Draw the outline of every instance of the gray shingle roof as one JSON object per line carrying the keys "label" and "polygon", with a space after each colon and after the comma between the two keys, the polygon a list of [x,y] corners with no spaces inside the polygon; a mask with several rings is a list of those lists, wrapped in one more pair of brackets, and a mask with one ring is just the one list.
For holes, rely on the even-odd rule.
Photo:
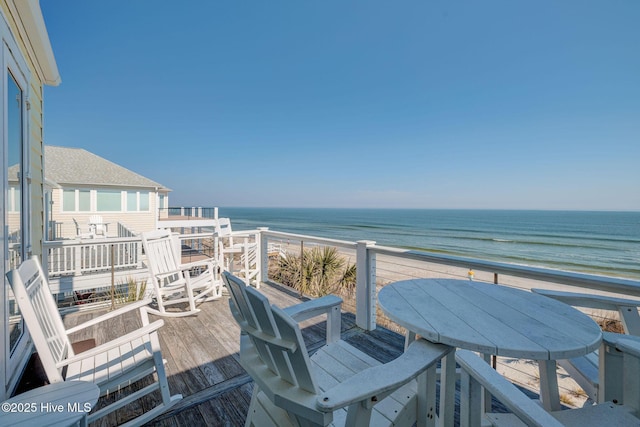
{"label": "gray shingle roof", "polygon": [[160,184],[81,148],[74,148],[45,145],[45,177],[48,181],[52,181],[59,185],[75,185],[79,184],[86,185],[156,188],[162,190],[171,191]]}

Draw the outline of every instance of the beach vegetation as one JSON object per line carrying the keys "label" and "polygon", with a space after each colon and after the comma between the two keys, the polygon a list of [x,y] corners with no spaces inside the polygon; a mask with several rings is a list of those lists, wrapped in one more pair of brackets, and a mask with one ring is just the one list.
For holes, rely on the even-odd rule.
{"label": "beach vegetation", "polygon": [[293,288],[301,295],[317,297],[329,294],[350,294],[355,290],[356,278],[356,265],[350,263],[339,253],[335,247],[315,247],[302,251],[301,255],[289,254],[279,258],[273,269],[269,272],[269,276],[278,282]]}
{"label": "beach vegetation", "polygon": [[601,328],[603,331],[616,333],[623,334],[625,333],[623,324],[619,319],[611,316],[612,312],[607,312],[603,310],[595,313],[591,316]]}
{"label": "beach vegetation", "polygon": [[112,304],[124,304],[133,302],[144,299],[146,291],[147,282],[145,279],[138,282],[132,277],[128,277],[125,282],[118,283],[112,295]]}
{"label": "beach vegetation", "polygon": [[573,399],[570,395],[565,393],[561,393],[559,397],[560,398],[560,402],[566,405],[573,407],[575,406],[575,403]]}
{"label": "beach vegetation", "polygon": [[585,400],[588,396],[587,394],[582,388],[578,387],[574,387],[573,389],[569,391],[569,394],[574,397]]}

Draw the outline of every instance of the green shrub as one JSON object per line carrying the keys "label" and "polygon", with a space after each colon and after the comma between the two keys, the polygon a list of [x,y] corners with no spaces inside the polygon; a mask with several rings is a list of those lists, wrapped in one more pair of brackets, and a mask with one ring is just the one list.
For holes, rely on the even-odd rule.
{"label": "green shrub", "polygon": [[302,251],[302,257],[289,254],[279,258],[276,267],[270,271],[270,277],[279,282],[295,289],[302,295],[317,297],[333,293],[347,294],[353,292],[356,282],[356,265],[348,263],[335,247],[316,247]]}

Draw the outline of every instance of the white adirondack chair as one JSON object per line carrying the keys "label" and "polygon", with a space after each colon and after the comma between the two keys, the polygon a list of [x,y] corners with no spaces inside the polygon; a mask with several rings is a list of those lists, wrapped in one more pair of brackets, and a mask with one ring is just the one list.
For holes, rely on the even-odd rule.
{"label": "white adirondack chair", "polygon": [[[640,301],[589,294],[556,291],[543,289],[532,289],[533,292],[555,299],[576,307],[613,311],[617,311],[622,322],[625,334],[640,336],[640,316],[638,312]],[[584,356],[566,360],[557,361],[594,402],[603,402],[611,400],[611,396],[600,393],[599,366],[598,352],[597,351]],[[610,395],[614,386],[606,386]]]}
{"label": "white adirondack chair", "polygon": [[[168,230],[161,229],[147,232],[142,234],[143,245],[147,259],[150,279],[154,287],[157,309],[149,309],[152,313],[164,316],[176,317],[196,314],[200,311],[195,304],[221,298],[222,282],[215,259],[208,259],[181,264],[180,244],[179,239]],[[167,306],[188,303],[188,310],[174,311],[167,311]]]}
{"label": "white adirondack chair", "polygon": [[82,232],[81,228],[76,219],[74,217],[73,220],[76,230],[76,237],[79,238],[83,239],[92,238],[94,237],[94,234],[90,232]]}
{"label": "white adirondack chair", "polygon": [[227,271],[242,278],[247,285],[252,284],[257,287],[259,287],[258,245],[255,234],[251,234],[246,232],[233,232],[229,218],[218,218],[216,222],[215,231],[217,246],[218,262]]}
{"label": "white adirondack chair", "polygon": [[[332,425],[351,426],[388,425],[412,426],[418,421],[418,426],[435,425],[436,363],[453,349],[449,347],[420,340],[411,344],[402,356],[383,365],[368,355],[339,339],[325,345],[312,356],[308,355],[298,324],[286,311],[274,306],[257,290],[244,284],[242,280],[225,272],[224,277],[231,294],[230,305],[232,313],[242,328],[241,340],[240,363],[256,382],[245,426],[323,426]],[[289,309],[295,313],[320,313],[319,304],[313,309]]]}
{"label": "white adirondack chair", "polygon": [[[59,312],[38,259],[34,257],[22,263],[19,268],[10,271],[7,275],[25,322],[50,383],[78,380],[93,382],[100,387],[101,396],[120,390],[137,381],[147,377],[153,378],[155,382],[126,395],[121,399],[99,410],[89,414],[88,421],[90,423],[152,392],[160,391],[161,399],[155,407],[127,423],[126,425],[140,425],[156,417],[168,409],[176,402],[181,399],[181,395],[170,395],[157,332],[164,323],[161,319],[150,324],[146,306],[151,300],[144,300],[113,311],[70,329],[65,329]],[[121,315],[133,310],[139,310],[142,327],[104,344],[75,355],[68,335]]]}
{"label": "white adirondack chair", "polygon": [[[640,426],[640,340],[639,338],[606,333],[600,352],[605,354],[603,362],[605,370],[616,373],[616,380],[624,391],[616,400],[576,409],[547,412],[537,403],[528,397],[493,369],[475,353],[465,350],[459,350],[456,354],[456,359],[461,368],[461,387],[460,404],[461,426],[476,427],[489,425],[498,426],[538,426],[545,427],[568,426],[582,427],[595,426]],[[506,406],[512,413],[483,413],[482,390],[483,388]]]}
{"label": "white adirondack chair", "polygon": [[107,229],[108,225],[103,221],[103,217],[99,215],[92,215],[89,219],[89,225],[90,233],[97,237],[106,237],[107,233]]}

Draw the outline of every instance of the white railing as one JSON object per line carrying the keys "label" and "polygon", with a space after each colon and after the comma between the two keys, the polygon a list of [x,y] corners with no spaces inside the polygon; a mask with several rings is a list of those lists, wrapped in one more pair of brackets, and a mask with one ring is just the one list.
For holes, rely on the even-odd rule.
{"label": "white railing", "polygon": [[[441,255],[425,252],[376,245],[373,241],[350,242],[261,229],[261,273],[262,281],[269,281],[268,273],[269,267],[268,248],[271,243],[291,247],[297,251],[302,251],[305,245],[315,245],[332,246],[343,250],[345,256],[356,263],[356,322],[359,327],[368,330],[376,329],[377,288],[398,279],[399,275],[405,274],[409,277],[421,277],[427,270],[431,273],[438,271],[436,266],[446,266],[458,268],[464,272],[456,272],[449,271],[438,273],[450,276],[454,274],[465,277],[468,270],[473,270],[476,280],[490,281],[494,283],[507,284],[515,278],[523,278],[533,281],[619,294],[636,297],[640,297],[640,281],[629,279],[578,273],[487,261],[469,258]],[[418,261],[421,265],[407,261]]]}
{"label": "white railing", "polygon": [[117,226],[117,236],[120,237],[134,237],[140,234],[131,229],[126,225],[118,221]]}
{"label": "white railing", "polygon": [[[278,248],[277,252],[281,257],[289,250],[301,253],[306,246],[330,246],[338,248],[356,268],[355,312],[357,325],[370,331],[376,327],[377,289],[387,283],[404,278],[423,277],[427,274],[467,277],[466,270],[474,270],[475,279],[516,286],[514,278],[521,278],[546,284],[553,283],[571,287],[640,297],[640,281],[623,278],[601,276],[487,261],[476,259],[443,255],[376,245],[372,240],[355,242],[273,231],[263,228],[242,232],[256,235],[260,250],[256,262],[260,271],[257,283],[270,281],[269,274],[270,255],[274,255],[274,248]],[[46,262],[50,278],[108,273],[114,270],[139,270],[143,268],[142,244],[140,237],[45,242]],[[181,240],[197,251],[208,252],[216,247],[211,248],[212,233],[181,234]],[[459,269],[458,273],[446,270],[450,267]]]}
{"label": "white railing", "polygon": [[50,278],[65,276],[76,276],[99,273],[106,273],[114,269],[136,269],[142,267],[142,245],[140,237],[132,237],[128,238],[117,238],[82,240],[49,241],[44,243],[46,266]]}

